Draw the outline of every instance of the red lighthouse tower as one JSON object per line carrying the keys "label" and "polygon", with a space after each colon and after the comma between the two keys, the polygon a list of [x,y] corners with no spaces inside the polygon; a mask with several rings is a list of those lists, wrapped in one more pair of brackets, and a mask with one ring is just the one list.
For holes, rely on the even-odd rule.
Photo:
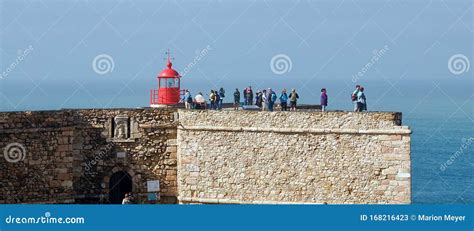
{"label": "red lighthouse tower", "polygon": [[158,89],[156,90],[152,89],[150,93],[150,107],[160,107],[165,106],[174,105],[179,103],[181,94],[180,85],[180,80],[181,76],[179,74],[176,70],[172,69],[172,64],[170,58],[170,54],[168,50],[167,68],[161,71],[157,78],[158,80]]}

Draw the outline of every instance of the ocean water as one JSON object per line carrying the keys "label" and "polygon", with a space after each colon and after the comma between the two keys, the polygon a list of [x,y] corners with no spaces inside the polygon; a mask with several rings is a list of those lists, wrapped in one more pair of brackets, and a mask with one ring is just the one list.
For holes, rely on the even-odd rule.
{"label": "ocean water", "polygon": [[410,126],[413,132],[412,135],[411,156],[412,162],[412,203],[432,204],[434,203],[449,204],[474,204],[474,122],[471,120],[472,116],[467,110],[458,110],[454,107],[449,108],[427,110],[422,113],[418,113],[404,118],[403,124]]}

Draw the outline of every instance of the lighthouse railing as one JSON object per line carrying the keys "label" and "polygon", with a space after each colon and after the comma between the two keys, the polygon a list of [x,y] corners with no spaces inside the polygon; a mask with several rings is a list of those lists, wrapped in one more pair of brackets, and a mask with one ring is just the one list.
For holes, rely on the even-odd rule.
{"label": "lighthouse railing", "polygon": [[152,89],[150,91],[150,103],[151,105],[156,104],[158,104],[159,100],[158,99],[158,90]]}

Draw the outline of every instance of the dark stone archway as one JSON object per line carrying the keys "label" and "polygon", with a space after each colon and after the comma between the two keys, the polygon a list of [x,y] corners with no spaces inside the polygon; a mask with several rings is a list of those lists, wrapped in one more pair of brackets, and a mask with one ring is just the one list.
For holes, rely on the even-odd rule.
{"label": "dark stone archway", "polygon": [[132,192],[132,178],[127,172],[123,171],[118,171],[111,176],[109,183],[109,202],[112,204],[121,204],[126,192]]}

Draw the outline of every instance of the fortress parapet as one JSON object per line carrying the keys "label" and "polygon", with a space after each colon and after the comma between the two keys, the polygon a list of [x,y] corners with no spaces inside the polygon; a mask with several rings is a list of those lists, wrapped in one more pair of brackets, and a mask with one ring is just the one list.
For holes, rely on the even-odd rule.
{"label": "fortress parapet", "polygon": [[185,203],[266,203],[274,204],[287,203],[363,203],[411,203],[410,166],[410,128],[401,125],[401,113],[389,112],[369,112],[365,113],[343,112],[294,112],[204,111],[195,111],[179,110],[178,143],[178,179],[179,201]]}
{"label": "fortress parapet", "polygon": [[391,112],[331,112],[309,111],[286,112],[230,111],[201,111],[172,108],[143,108],[139,109],[68,109],[52,111],[12,112],[0,112],[0,145],[4,154],[0,161],[0,203],[120,203],[125,192],[132,191],[139,203],[363,203],[411,203],[410,129],[401,123],[401,113]]}

